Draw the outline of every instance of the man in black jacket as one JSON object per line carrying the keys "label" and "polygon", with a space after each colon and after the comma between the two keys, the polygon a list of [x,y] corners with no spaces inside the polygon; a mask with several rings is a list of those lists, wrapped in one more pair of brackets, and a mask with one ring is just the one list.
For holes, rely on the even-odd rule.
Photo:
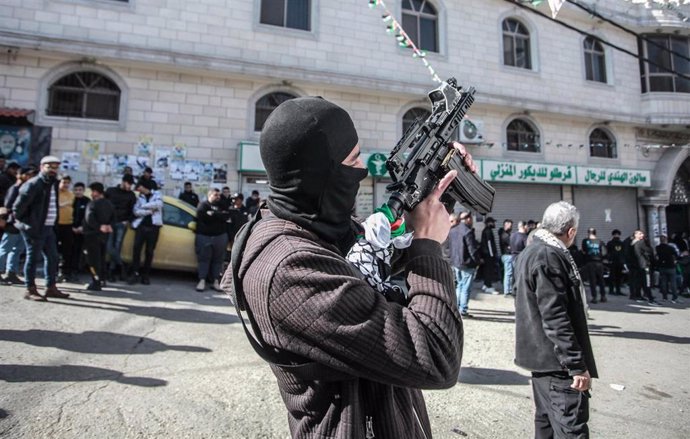
{"label": "man in black jacket", "polygon": [[87,289],[93,291],[101,291],[101,288],[104,284],[106,248],[108,240],[108,236],[113,233],[113,225],[117,220],[116,210],[109,200],[104,198],[104,187],[102,183],[98,182],[93,182],[89,187],[91,190],[92,200],[87,206],[83,224],[84,244],[86,257],[92,277],[92,281],[87,285]]}
{"label": "man in black jacket", "polygon": [[664,301],[668,300],[669,289],[672,296],[671,302],[675,304],[678,300],[678,290],[676,278],[677,274],[677,266],[678,255],[675,248],[668,244],[668,240],[666,235],[660,235],[660,244],[656,247],[657,261],[657,267],[660,275],[659,284],[659,288]]}
{"label": "man in black jacket", "polygon": [[115,210],[115,219],[112,233],[108,234],[107,251],[110,257],[109,268],[109,281],[115,281],[118,275],[121,280],[125,280],[126,272],[121,256],[122,245],[128,224],[134,219],[134,215],[133,210],[136,203],[136,197],[132,190],[134,180],[132,176],[126,174],[122,176],[121,183],[117,186],[108,188],[105,194],[105,198],[109,200]]}
{"label": "man in black jacket", "polygon": [[179,195],[179,199],[195,207],[199,206],[199,198],[197,194],[193,190],[191,182],[184,182],[184,190]]}
{"label": "man in black jacket", "polygon": [[625,247],[624,243],[621,239],[621,230],[615,229],[612,233],[612,239],[606,244],[607,252],[607,259],[609,263],[609,271],[610,275],[609,280],[609,295],[622,295],[621,290],[621,286],[623,277],[623,273],[626,262],[625,253]]}
{"label": "man in black jacket", "polygon": [[[11,162],[6,168],[0,175],[0,203],[3,203],[7,195],[8,190],[16,183],[18,174],[22,167],[16,162]],[[6,204],[1,204],[4,206]]]}
{"label": "man in black jacket", "polygon": [[478,267],[481,263],[479,246],[476,240],[473,225],[473,219],[471,213],[465,211],[460,214],[457,226],[451,229],[449,235],[449,240],[451,257],[451,265],[455,273],[456,281],[456,293],[460,312],[463,317],[472,317],[468,310],[472,284]]}
{"label": "man in black jacket", "polygon": [[513,222],[512,219],[506,219],[503,223],[503,227],[498,231],[501,260],[503,268],[503,279],[504,297],[512,296],[513,274],[513,265],[510,247],[510,239],[512,231]]}
{"label": "man in black jacket", "polygon": [[646,243],[644,232],[640,230],[636,230],[633,235],[633,240],[631,241],[632,261],[631,274],[633,278],[633,292],[629,299],[634,299],[639,302],[643,302],[641,292],[642,290],[649,305],[654,306],[658,305],[652,294],[651,287],[652,264],[654,257],[652,247]]}
{"label": "man in black jacket", "polygon": [[597,298],[597,287],[599,287],[600,299],[602,303],[607,302],[605,291],[603,258],[604,256],[604,245],[602,241],[598,239],[594,228],[588,228],[588,237],[582,240],[582,251],[585,257],[586,263],[584,269],[588,276],[591,295],[592,298],[590,303],[594,304],[598,303]]}
{"label": "man in black jacket", "polygon": [[481,246],[481,252],[484,262],[482,269],[483,283],[482,290],[487,293],[494,294],[499,294],[493,287],[493,283],[496,279],[496,274],[498,270],[498,252],[497,252],[494,232],[495,224],[495,219],[491,217],[487,217],[485,221],[485,227],[482,232],[480,244]]}
{"label": "man in black jacket", "polygon": [[533,243],[525,249],[517,261],[515,269],[516,283],[516,364],[532,372],[532,383],[535,406],[535,438],[588,438],[589,394],[591,379],[598,377],[587,326],[585,294],[581,278],[567,248],[573,244],[577,231],[579,215],[575,207],[566,202],[562,201],[550,205],[544,212],[541,228],[535,231]]}
{"label": "man in black jacket", "polygon": [[[13,207],[16,221],[15,225],[21,232],[25,242],[26,250],[26,258],[24,270],[26,288],[25,299],[36,301],[46,301],[46,297],[57,298],[67,298],[70,294],[63,293],[56,288],[58,256],[55,229],[58,217],[58,184],[57,175],[61,161],[55,156],[45,156],[40,163],[40,173],[22,185]],[[37,252],[42,252],[44,259],[44,271],[46,279],[45,297],[39,294],[35,281]]]}
{"label": "man in black jacket", "polygon": [[87,206],[91,200],[90,198],[84,195],[85,190],[85,186],[83,182],[77,182],[74,186],[73,191],[75,196],[73,208],[72,230],[74,234],[74,249],[71,263],[72,271],[75,281],[82,268],[81,262],[83,254],[83,245],[84,241],[83,228],[83,223],[85,216]]}
{"label": "man in black jacket", "polygon": [[7,275],[2,279],[5,284],[21,284],[24,282],[18,277],[20,256],[25,250],[25,246],[23,238],[19,231],[14,225],[15,219],[12,207],[19,193],[19,188],[27,181],[36,175],[36,169],[32,167],[22,169],[17,176],[16,183],[8,189],[5,199],[5,205],[0,210],[6,222],[4,232],[0,241],[0,271],[5,271]]}
{"label": "man in black jacket", "polygon": [[221,209],[220,200],[221,194],[219,189],[210,189],[207,195],[207,201],[202,202],[197,208],[197,220],[195,244],[198,266],[198,283],[195,289],[200,292],[204,291],[207,281],[212,283],[215,290],[220,290],[219,280],[222,263],[224,259],[228,240],[227,229],[228,212]]}

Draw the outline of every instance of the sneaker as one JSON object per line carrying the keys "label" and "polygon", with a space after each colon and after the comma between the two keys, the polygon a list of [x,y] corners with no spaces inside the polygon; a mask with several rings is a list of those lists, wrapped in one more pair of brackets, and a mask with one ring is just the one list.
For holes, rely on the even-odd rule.
{"label": "sneaker", "polygon": [[602,297],[600,300],[601,303],[605,303],[607,302],[607,298],[606,297]]}
{"label": "sneaker", "polygon": [[46,297],[55,298],[60,298],[64,299],[69,298],[70,295],[66,293],[61,292],[57,287],[53,285],[46,288],[45,295]]}
{"label": "sneaker", "polygon": [[669,301],[673,304],[678,304],[678,299],[672,299]]}
{"label": "sneaker", "polygon": [[86,287],[87,290],[92,291],[100,291],[102,290],[100,284],[100,282],[92,281]]}
{"label": "sneaker", "polygon": [[656,301],[653,299],[647,302],[649,306],[660,306],[660,304]]}
{"label": "sneaker", "polygon": [[487,287],[484,285],[481,286],[482,291],[487,292]]}
{"label": "sneaker", "polygon": [[466,318],[473,318],[474,316],[468,312],[462,312],[460,313],[461,317]]}
{"label": "sneaker", "polygon": [[637,299],[635,299],[635,302],[639,303],[643,303],[646,301],[640,298]]}
{"label": "sneaker", "polygon": [[5,276],[5,282],[8,282],[13,285],[20,285],[24,283],[17,275],[17,273],[13,273],[9,272],[11,273],[7,273],[7,276]]}
{"label": "sneaker", "polygon": [[25,291],[24,299],[34,301],[46,302],[47,301],[46,297],[43,296],[39,294],[37,289],[36,286],[30,286],[32,287],[28,287],[26,293]]}
{"label": "sneaker", "polygon": [[222,291],[219,281],[219,280],[216,279],[213,284],[213,289],[220,292],[221,291]]}
{"label": "sneaker", "polygon": [[206,286],[206,282],[205,279],[201,279],[196,286],[196,291],[198,292],[202,292],[204,291]]}

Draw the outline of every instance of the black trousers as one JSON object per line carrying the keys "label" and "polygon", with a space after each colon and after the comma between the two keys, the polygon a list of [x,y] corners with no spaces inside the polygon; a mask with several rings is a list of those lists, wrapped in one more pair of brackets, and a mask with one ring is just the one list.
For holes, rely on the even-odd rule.
{"label": "black trousers", "polygon": [[591,296],[594,301],[597,297],[597,286],[599,289],[600,295],[602,299],[605,298],[605,285],[603,273],[604,273],[604,266],[602,262],[588,262],[585,267],[585,271],[587,272],[590,289]]}
{"label": "black trousers", "polygon": [[623,279],[623,264],[615,263],[611,263],[610,267],[609,286],[609,295],[621,295],[621,286]]}
{"label": "black trousers", "polygon": [[647,300],[653,300],[651,289],[651,273],[641,269],[636,268],[631,271],[631,286],[632,288],[630,298],[633,299],[642,299],[641,292],[644,292],[644,295]]}
{"label": "black trousers", "polygon": [[589,439],[589,431],[587,423],[589,419],[589,392],[581,392],[571,388],[572,378],[553,375],[539,375],[533,374],[532,384],[535,406],[535,439]]}
{"label": "black trousers", "polygon": [[73,274],[79,274],[81,271],[83,266],[82,263],[83,248],[84,240],[84,234],[75,234],[74,236],[72,258],[70,262],[71,272]]}
{"label": "black trousers", "polygon": [[93,280],[97,283],[101,280],[105,280],[106,256],[107,235],[97,234],[99,235],[89,235],[85,237],[83,245],[84,245],[84,253],[86,256],[86,261],[88,262],[89,270]]}
{"label": "black trousers", "polygon": [[58,248],[58,252],[61,257],[60,267],[60,271],[63,276],[69,276],[72,272],[72,265],[74,254],[73,255],[74,245],[74,235],[71,224],[64,225],[58,224],[56,227],[56,233]]}
{"label": "black trousers", "polygon": [[[144,276],[148,276],[150,272],[151,266],[153,260],[155,248],[158,240],[160,228],[159,226],[149,226],[139,225],[135,233],[135,237],[133,247],[132,270],[132,274],[140,274]],[[141,266],[141,251],[145,245],[145,258],[143,266]]]}

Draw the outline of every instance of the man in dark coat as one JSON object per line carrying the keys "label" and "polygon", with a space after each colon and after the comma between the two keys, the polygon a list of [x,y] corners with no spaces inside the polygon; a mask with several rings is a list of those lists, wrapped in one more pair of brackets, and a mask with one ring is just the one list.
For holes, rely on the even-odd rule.
{"label": "man in dark coat", "polygon": [[527,246],[517,261],[515,269],[516,285],[516,364],[532,372],[532,383],[535,406],[535,438],[588,438],[589,403],[591,379],[598,377],[587,326],[586,303],[582,280],[568,250],[575,240],[579,216],[576,208],[567,202],[561,201],[551,205],[545,210],[540,229],[536,230],[532,244]]}
{"label": "man in dark coat", "polygon": [[115,220],[112,224],[113,231],[107,235],[108,239],[107,246],[107,252],[110,257],[108,275],[111,281],[116,281],[116,277],[119,276],[121,280],[125,280],[126,272],[121,256],[121,252],[125,234],[128,226],[134,219],[134,215],[133,211],[137,198],[132,189],[134,182],[134,178],[130,175],[124,174],[119,185],[108,188],[104,195],[112,205],[115,210]]}
{"label": "man in dark coat", "polygon": [[220,202],[221,192],[216,188],[208,191],[207,200],[200,203],[197,209],[197,224],[195,232],[195,250],[197,257],[198,269],[197,267],[198,279],[196,291],[201,292],[205,290],[207,280],[215,290],[220,290],[219,280],[221,273],[221,267],[224,260],[228,240],[227,229],[228,212],[221,209]]}
{"label": "man in dark coat", "polygon": [[485,221],[485,227],[482,231],[480,245],[481,253],[484,263],[482,267],[483,285],[482,290],[487,293],[494,294],[499,294],[493,287],[493,283],[496,279],[496,275],[498,271],[498,252],[496,246],[494,231],[495,225],[495,219],[491,217],[487,217]]}
{"label": "man in dark coat", "polygon": [[462,346],[462,322],[456,307],[451,269],[441,256],[441,243],[446,239],[450,225],[446,211],[439,199],[456,172],[449,173],[430,196],[406,217],[414,227],[414,238],[406,251],[406,276],[410,290],[405,304],[391,301],[371,287],[344,257],[357,239],[350,216],[361,180],[368,174],[359,154],[358,138],[352,120],[343,109],[321,98],[303,97],[283,102],[268,117],[261,134],[260,151],[268,176],[271,191],[261,220],[253,221],[240,231],[234,248],[233,263],[223,279],[223,289],[233,295],[232,285],[238,285],[237,309],[246,309],[260,345],[256,351],[285,358],[270,364],[286,407],[292,438],[431,438],[430,423],[420,388],[450,388],[457,382]]}
{"label": "man in dark coat", "polygon": [[623,278],[623,273],[626,261],[625,252],[625,247],[624,243],[621,239],[621,234],[620,230],[616,229],[612,232],[612,238],[606,245],[607,251],[607,255],[606,257],[609,263],[609,271],[610,275],[609,280],[609,295],[622,295],[621,290],[621,286]]}
{"label": "man in dark coat", "polygon": [[[36,301],[46,301],[46,297],[57,298],[67,298],[70,294],[63,293],[56,288],[58,256],[55,229],[58,218],[58,184],[57,175],[61,161],[58,157],[50,156],[41,158],[40,167],[40,173],[22,185],[13,207],[16,221],[15,225],[21,232],[25,242],[26,250],[26,257],[24,271],[26,288],[25,299]],[[40,295],[35,282],[36,264],[38,252],[42,252],[44,260],[44,271],[46,279],[46,287],[45,296]]]}
{"label": "man in dark coat", "polygon": [[452,228],[449,234],[449,240],[451,256],[451,265],[455,273],[456,281],[456,294],[460,312],[463,317],[473,317],[469,313],[468,305],[470,300],[471,288],[478,268],[482,261],[479,246],[476,240],[473,225],[473,219],[470,212],[462,212],[458,219],[458,225]]}
{"label": "man in dark coat", "polygon": [[92,277],[91,282],[87,285],[87,289],[93,291],[100,291],[105,282],[106,266],[106,252],[109,235],[113,233],[113,224],[117,221],[116,210],[110,200],[104,197],[104,187],[102,183],[98,182],[94,182],[88,186],[91,190],[92,200],[87,206],[83,223],[84,247],[86,257]]}
{"label": "man in dark coat", "polygon": [[513,274],[513,265],[510,247],[510,240],[512,232],[513,223],[512,219],[507,219],[503,221],[503,226],[498,233],[500,249],[500,256],[503,269],[503,284],[504,292],[503,290],[504,297],[512,296]]}
{"label": "man in dark coat", "polygon": [[668,244],[667,235],[660,235],[660,244],[656,246],[657,262],[657,267],[660,276],[659,281],[659,288],[664,301],[668,300],[668,293],[671,292],[671,302],[675,304],[678,300],[677,273],[677,266],[678,254],[675,248]]}
{"label": "man in dark coat", "polygon": [[658,305],[654,298],[651,290],[652,280],[652,265],[654,257],[652,248],[646,242],[644,233],[640,230],[636,230],[633,235],[633,239],[631,243],[632,260],[631,274],[633,278],[633,291],[630,298],[643,303],[641,292],[643,292],[648,304],[654,306]]}

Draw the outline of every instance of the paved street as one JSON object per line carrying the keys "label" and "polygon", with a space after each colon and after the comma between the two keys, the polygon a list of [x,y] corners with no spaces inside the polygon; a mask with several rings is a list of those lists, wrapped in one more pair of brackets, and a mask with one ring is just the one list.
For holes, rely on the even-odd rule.
{"label": "paved street", "polygon": [[[64,287],[73,297],[41,304],[23,300],[20,287],[0,287],[0,437],[15,438],[216,438],[288,438],[286,419],[272,374],[246,342],[243,330],[225,296],[211,292],[195,293],[192,278],[159,274],[149,286],[128,287],[119,283],[99,293],[86,293],[79,284]],[[594,381],[590,427],[595,438],[687,438],[690,427],[690,399],[687,373],[690,362],[690,311],[687,304],[652,308],[615,297],[607,304],[598,305],[591,312],[591,333],[602,379]],[[470,305],[476,318],[465,320],[465,351],[459,383],[451,390],[426,392],[435,438],[528,438],[532,433],[532,405],[528,374],[513,365],[513,300],[478,292]],[[611,384],[625,386],[623,390],[612,389]]]}

